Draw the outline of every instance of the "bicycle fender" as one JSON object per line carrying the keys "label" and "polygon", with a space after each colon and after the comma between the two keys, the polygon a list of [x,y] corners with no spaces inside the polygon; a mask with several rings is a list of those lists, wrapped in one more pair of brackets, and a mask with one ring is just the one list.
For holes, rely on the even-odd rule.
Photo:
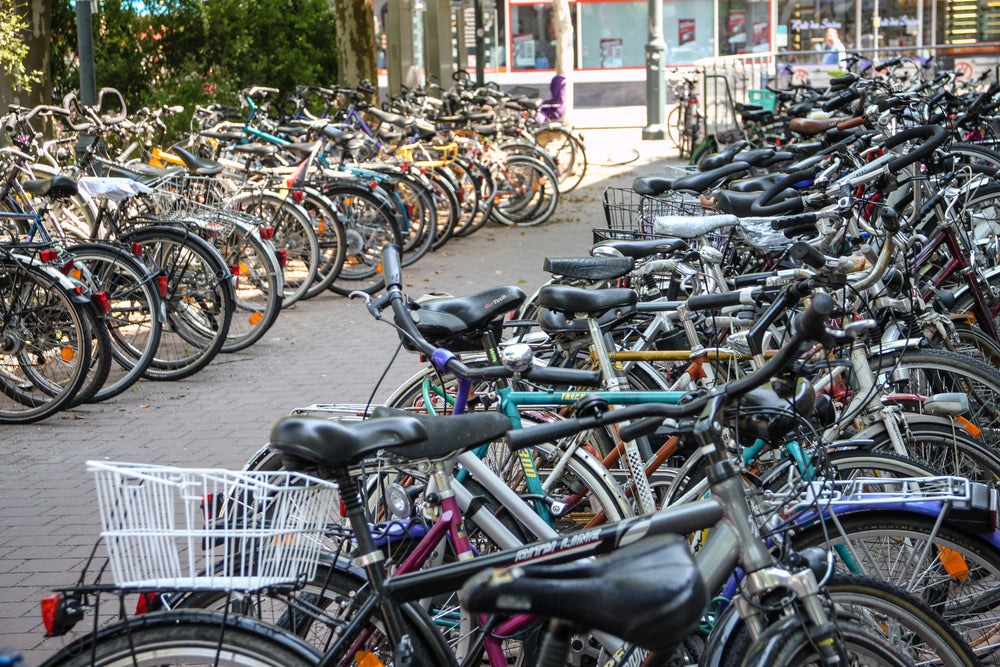
{"label": "bicycle fender", "polygon": [[[786,633],[798,628],[803,621],[796,615],[787,616],[768,626],[765,632],[752,644],[743,661],[743,667],[770,667],[773,661],[773,656],[783,645]],[[734,616],[739,619],[738,615]]]}
{"label": "bicycle fender", "polygon": [[[984,287],[986,286],[991,278],[1000,274],[1000,267],[995,267],[982,272],[983,277],[982,282]],[[969,286],[966,284],[956,291],[953,292],[956,302],[964,297],[969,291]]]}
{"label": "bicycle fender", "polygon": [[716,621],[706,642],[705,650],[699,662],[702,667],[722,667],[732,662],[731,656],[726,655],[734,633],[742,626],[742,620],[736,610],[735,605],[730,604]]}
{"label": "bicycle fender", "polygon": [[250,617],[205,610],[185,610],[181,611],[155,612],[129,618],[101,628],[94,634],[88,634],[67,645],[49,660],[57,664],[72,657],[88,653],[93,642],[101,642],[141,627],[170,626],[181,624],[186,621],[207,623],[221,627],[225,618],[225,626],[252,633],[270,641],[275,642],[296,653],[304,660],[316,664],[321,659],[321,654],[306,642],[294,635]]}
{"label": "bicycle fender", "polygon": [[439,632],[435,623],[427,611],[416,603],[406,603],[402,608],[403,615],[413,624],[415,630],[420,633],[426,645],[431,648],[434,660],[432,664],[436,667],[453,667],[457,665],[456,658]]}

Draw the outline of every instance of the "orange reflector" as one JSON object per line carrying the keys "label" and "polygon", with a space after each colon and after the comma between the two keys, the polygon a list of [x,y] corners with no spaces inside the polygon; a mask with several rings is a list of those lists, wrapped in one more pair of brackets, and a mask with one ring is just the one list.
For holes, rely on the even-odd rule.
{"label": "orange reflector", "polygon": [[380,659],[370,652],[364,651],[360,651],[355,654],[355,662],[358,667],[384,667],[384,666]]}
{"label": "orange reflector", "polygon": [[960,582],[964,581],[969,573],[969,567],[963,556],[954,550],[944,547],[939,547],[939,559],[945,569],[952,578]]}
{"label": "orange reflector", "polygon": [[382,273],[383,271],[383,266],[381,262],[377,265],[376,269],[376,273]]}
{"label": "orange reflector", "polygon": [[82,280],[82,271],[79,269],[72,269],[68,274],[72,276],[78,280]]}
{"label": "orange reflector", "polygon": [[60,353],[61,357],[64,361],[69,362],[73,360],[75,356],[75,351],[71,346],[67,346],[62,348]]}
{"label": "orange reflector", "polygon": [[954,421],[958,424],[971,435],[978,438],[981,434],[981,429],[967,419],[959,416],[954,418]]}
{"label": "orange reflector", "polygon": [[321,219],[320,219],[316,230],[317,234],[322,234],[325,230],[325,220]]}
{"label": "orange reflector", "polygon": [[249,321],[250,325],[255,325],[259,323],[263,318],[262,313],[256,312],[250,316]]}
{"label": "orange reflector", "polygon": [[239,275],[249,275],[250,273],[249,267],[243,262],[239,262],[238,267]]}

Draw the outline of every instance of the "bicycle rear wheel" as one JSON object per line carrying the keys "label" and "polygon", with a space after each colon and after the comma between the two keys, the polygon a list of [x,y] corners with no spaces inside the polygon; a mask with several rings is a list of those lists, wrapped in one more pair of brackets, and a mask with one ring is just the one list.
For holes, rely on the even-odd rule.
{"label": "bicycle rear wheel", "polygon": [[157,352],[144,376],[149,379],[168,380],[185,378],[202,369],[219,353],[226,339],[235,305],[235,295],[232,271],[213,247],[202,239],[178,228],[153,226],[139,229],[125,236],[122,241],[142,243],[146,261],[158,274],[166,278],[166,295],[163,299],[165,314],[165,324]]}
{"label": "bicycle rear wheel", "polygon": [[161,304],[154,277],[145,265],[132,255],[116,247],[102,244],[80,244],[67,249],[73,255],[74,267],[72,273],[94,292],[102,291],[107,294],[110,312],[103,318],[111,338],[114,363],[102,388],[92,397],[92,401],[102,401],[117,395],[138,381],[151,363],[158,348],[162,330]]}
{"label": "bicycle rear wheel", "polygon": [[132,618],[101,629],[96,635],[88,635],[70,644],[44,663],[48,667],[130,667],[180,665],[205,665],[241,667],[307,667],[318,662],[320,654],[295,637],[281,635],[272,628],[250,618],[203,611],[158,612]]}
{"label": "bicycle rear wheel", "polygon": [[13,258],[0,258],[0,423],[15,424],[39,421],[70,405],[85,381],[91,364],[91,339],[81,304],[75,303],[74,295],[53,276]]}

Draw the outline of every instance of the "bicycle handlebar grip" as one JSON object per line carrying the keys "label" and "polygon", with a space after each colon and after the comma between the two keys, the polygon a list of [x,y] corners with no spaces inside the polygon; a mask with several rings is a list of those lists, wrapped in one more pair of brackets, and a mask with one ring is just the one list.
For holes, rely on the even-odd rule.
{"label": "bicycle handlebar grip", "polygon": [[831,315],[834,309],[835,302],[829,295],[819,291],[814,296],[810,305],[807,309],[798,315],[795,322],[796,332],[803,340],[816,341],[823,339],[826,334],[826,321]]}
{"label": "bicycle handlebar grip", "polygon": [[840,76],[834,77],[830,79],[830,85],[832,88],[837,87],[844,87],[852,85],[860,79],[856,74],[851,73],[847,73]]}
{"label": "bicycle handlebar grip", "polygon": [[661,417],[650,417],[634,421],[619,427],[619,436],[621,440],[625,442],[633,440],[638,437],[654,432],[665,420]]}
{"label": "bicycle handlebar grip", "polygon": [[402,287],[400,252],[400,248],[394,244],[388,244],[383,248],[382,255],[382,267],[385,285],[388,290],[394,286],[398,288]]}
{"label": "bicycle handlebar grip", "polygon": [[771,200],[791,185],[804,180],[810,180],[815,178],[817,170],[813,169],[803,169],[787,175],[777,181],[757,199],[752,202],[750,211],[753,216],[767,216],[779,214],[788,203],[786,199],[771,205]]}
{"label": "bicycle handlebar grip", "polygon": [[532,426],[528,428],[509,430],[507,434],[511,449],[518,449],[564,438],[577,433],[586,428],[581,419],[569,419]]}
{"label": "bicycle handlebar grip", "polygon": [[771,221],[771,228],[776,231],[785,230],[790,228],[811,225],[815,225],[818,219],[817,215],[813,213],[796,215],[785,217]]}
{"label": "bicycle handlebar grip", "polygon": [[545,367],[536,367],[532,366],[521,374],[523,378],[543,384],[560,385],[570,385],[592,387],[600,387],[603,379],[600,371],[591,371],[576,369]]}
{"label": "bicycle handlebar grip", "polygon": [[823,268],[826,264],[826,256],[817,248],[805,242],[797,242],[790,248],[789,255],[793,258],[813,268],[818,269]]}
{"label": "bicycle handlebar grip", "polygon": [[748,288],[729,292],[694,295],[688,298],[687,305],[690,310],[697,310],[714,309],[738,305],[751,305],[755,303],[753,288]]}
{"label": "bicycle handlebar grip", "polygon": [[827,112],[839,109],[860,96],[860,93],[856,90],[852,88],[844,91],[833,98],[827,101],[822,105],[822,109]]}
{"label": "bicycle handlebar grip", "polygon": [[888,163],[888,171],[895,172],[904,167],[915,162],[922,160],[947,141],[949,134],[944,127],[937,125],[925,125],[907,129],[889,138],[885,143],[885,149],[891,149],[909,140],[920,138],[927,138],[918,148]]}

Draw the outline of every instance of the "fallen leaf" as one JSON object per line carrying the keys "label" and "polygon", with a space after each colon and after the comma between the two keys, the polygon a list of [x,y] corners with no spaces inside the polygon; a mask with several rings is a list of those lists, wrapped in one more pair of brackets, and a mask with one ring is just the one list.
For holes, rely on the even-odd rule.
{"label": "fallen leaf", "polygon": [[149,408],[150,406],[150,404],[142,404],[138,407],[143,408]]}

